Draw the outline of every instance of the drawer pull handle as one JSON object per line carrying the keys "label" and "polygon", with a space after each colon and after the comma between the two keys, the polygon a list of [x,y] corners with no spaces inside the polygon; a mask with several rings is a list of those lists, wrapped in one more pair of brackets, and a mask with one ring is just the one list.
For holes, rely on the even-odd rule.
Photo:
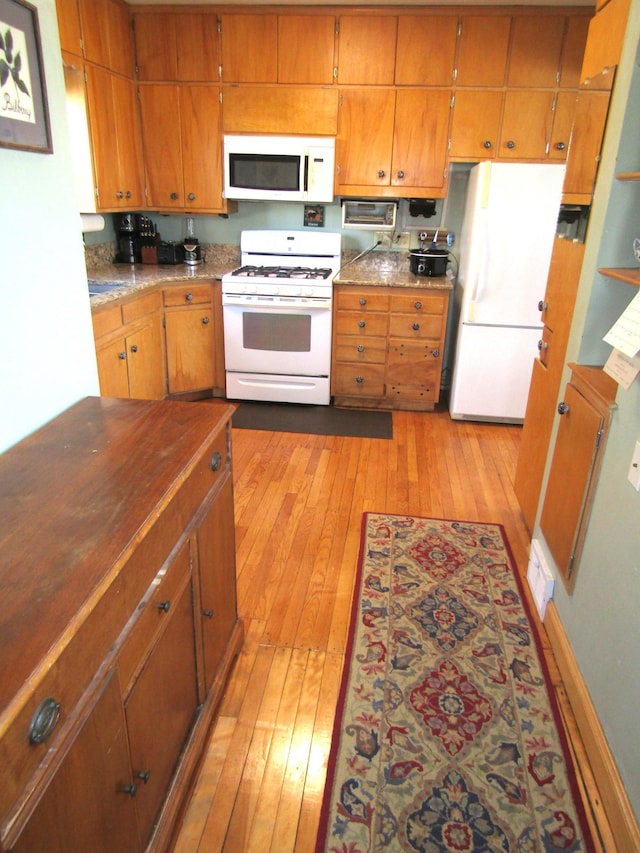
{"label": "drawer pull handle", "polygon": [[420,329],[420,325],[418,323],[414,323],[412,326],[412,327],[414,331],[418,331]]}
{"label": "drawer pull handle", "polygon": [[492,146],[492,142],[489,140],[485,140],[483,144],[483,147],[486,149],[490,149]]}
{"label": "drawer pull handle", "polygon": [[358,345],[357,347],[357,351],[361,353],[364,352],[365,348],[363,345]]}
{"label": "drawer pull handle", "polygon": [[118,358],[122,360],[126,360],[127,356],[126,351],[123,351],[119,353]]}
{"label": "drawer pull handle", "polygon": [[415,308],[419,310],[420,309],[423,307],[421,302],[420,301],[416,301],[414,305]]}
{"label": "drawer pull handle", "polygon": [[211,459],[210,466],[212,471],[216,471],[220,469],[222,462],[222,456],[219,451],[215,451]]}
{"label": "drawer pull handle", "polygon": [[150,775],[150,771],[146,770],[148,771],[142,771],[138,772],[137,777],[139,779],[145,784],[149,781]]}
{"label": "drawer pull handle", "polygon": [[540,352],[547,349],[548,347],[548,343],[542,340],[539,340],[537,345]]}
{"label": "drawer pull handle", "polygon": [[516,145],[514,141],[513,140],[509,140],[508,142],[507,140],[506,147],[509,149],[515,149]]}
{"label": "drawer pull handle", "polygon": [[363,306],[366,305],[367,301],[366,298],[362,297],[359,300],[359,304]]}
{"label": "drawer pull handle", "polygon": [[437,348],[432,350],[432,354],[434,358],[438,358],[440,354],[439,348],[438,350]]}
{"label": "drawer pull handle", "polygon": [[360,384],[361,384],[364,382],[364,378],[361,376],[357,376],[356,378],[356,382]]}
{"label": "drawer pull handle", "polygon": [[135,344],[131,346],[131,352],[133,353],[137,353],[138,349],[138,346]]}
{"label": "drawer pull handle", "polygon": [[207,618],[212,619],[215,612],[211,609],[206,609],[202,611],[202,614]]}
{"label": "drawer pull handle", "polygon": [[542,312],[548,309],[548,303],[547,303],[542,300],[541,299],[538,303],[538,312]]}
{"label": "drawer pull handle", "polygon": [[378,178],[382,179],[383,178],[385,177],[385,171],[383,170],[379,170],[377,174]]}
{"label": "drawer pull handle", "polygon": [[137,786],[134,782],[133,784],[128,784],[123,786],[123,793],[135,798],[137,791]]}
{"label": "drawer pull handle", "polygon": [[46,741],[57,725],[60,715],[60,703],[51,697],[48,697],[39,704],[32,719],[29,730],[29,739],[32,744],[38,744]]}
{"label": "drawer pull handle", "polygon": [[569,412],[569,405],[565,402],[563,401],[558,404],[558,406],[557,410],[560,415],[563,415]]}
{"label": "drawer pull handle", "polygon": [[185,297],[185,300],[190,302],[191,301],[193,300],[193,294],[191,293],[187,293]]}
{"label": "drawer pull handle", "polygon": [[360,328],[364,328],[366,325],[366,321],[362,320],[360,320],[358,324]]}
{"label": "drawer pull handle", "polygon": [[169,612],[171,604],[169,600],[161,602],[157,605],[157,609],[162,612],[167,613]]}
{"label": "drawer pull handle", "polygon": [[208,325],[210,321],[210,318],[206,316],[202,319],[202,324],[204,325]]}

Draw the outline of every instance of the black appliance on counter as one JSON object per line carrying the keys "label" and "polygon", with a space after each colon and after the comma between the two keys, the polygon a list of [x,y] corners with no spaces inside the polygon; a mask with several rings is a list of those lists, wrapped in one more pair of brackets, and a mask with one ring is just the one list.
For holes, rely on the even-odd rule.
{"label": "black appliance on counter", "polygon": [[148,246],[154,246],[158,238],[155,225],[149,218],[143,215],[132,213],[114,214],[117,239],[117,251],[116,262],[133,264],[143,262],[142,248]]}

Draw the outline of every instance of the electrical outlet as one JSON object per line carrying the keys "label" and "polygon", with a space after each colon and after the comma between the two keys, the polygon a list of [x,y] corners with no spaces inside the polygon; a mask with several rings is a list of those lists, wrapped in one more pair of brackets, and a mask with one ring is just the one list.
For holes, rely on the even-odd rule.
{"label": "electrical outlet", "polygon": [[374,231],[374,238],[379,247],[385,249],[390,249],[392,246],[392,231]]}
{"label": "electrical outlet", "polygon": [[634,451],[628,473],[628,479],[633,486],[638,491],[640,491],[640,441],[636,441]]}
{"label": "electrical outlet", "polygon": [[410,232],[399,232],[395,234],[393,243],[394,247],[400,250],[409,250],[410,246],[410,241],[411,237]]}

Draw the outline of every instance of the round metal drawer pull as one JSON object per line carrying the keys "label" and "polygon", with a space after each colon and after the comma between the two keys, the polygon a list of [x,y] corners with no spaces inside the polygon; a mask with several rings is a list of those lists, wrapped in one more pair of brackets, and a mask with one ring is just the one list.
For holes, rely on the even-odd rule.
{"label": "round metal drawer pull", "polygon": [[548,343],[542,340],[539,340],[537,345],[538,347],[539,352],[548,348]]}
{"label": "round metal drawer pull", "polygon": [[514,149],[516,146],[515,142],[511,140],[510,140],[506,143],[506,147],[509,149]]}
{"label": "round metal drawer pull", "polygon": [[126,198],[129,199],[130,199],[132,194],[131,191],[127,190],[126,193]]}
{"label": "round metal drawer pull", "polygon": [[440,354],[440,353],[439,349],[435,349],[431,351],[434,358],[438,358]]}
{"label": "round metal drawer pull", "polygon": [[358,324],[360,328],[364,328],[366,326],[366,322],[364,320],[360,320]]}
{"label": "round metal drawer pull", "polygon": [[423,307],[421,302],[420,301],[416,301],[414,305],[415,308],[419,310],[420,309]]}
{"label": "round metal drawer pull", "polygon": [[404,171],[400,170],[399,172],[398,170],[397,177],[399,179],[404,179],[405,175]]}
{"label": "round metal drawer pull", "polygon": [[135,784],[125,785],[123,787],[123,793],[127,794],[132,797],[136,796],[138,786],[134,783]]}
{"label": "round metal drawer pull", "polygon": [[196,199],[196,195],[193,193],[189,193],[188,195],[188,199],[191,201],[193,201]]}
{"label": "round metal drawer pull", "polygon": [[563,415],[569,412],[570,407],[569,406],[566,402],[563,401],[558,404],[558,406],[557,410],[560,415]]}
{"label": "round metal drawer pull", "polygon": [[557,143],[556,148],[561,151],[565,149],[566,146],[564,142],[561,141]]}
{"label": "round metal drawer pull", "polygon": [[139,779],[145,784],[149,781],[150,775],[150,771],[142,771],[138,772],[137,777]]}
{"label": "round metal drawer pull", "polygon": [[210,321],[210,318],[208,317],[204,317],[202,320],[203,325],[208,325]]}
{"label": "round metal drawer pull", "polygon": [[362,297],[361,297],[359,301],[359,304],[363,306],[366,305],[367,301],[366,298]]}
{"label": "round metal drawer pull", "polygon": [[418,331],[420,329],[420,325],[418,323],[414,323],[412,326],[412,328],[414,331]]}
{"label": "round metal drawer pull", "polygon": [[192,301],[193,299],[193,295],[192,293],[188,293],[185,297],[186,301]]}
{"label": "round metal drawer pull", "polygon": [[157,605],[157,609],[162,612],[167,613],[169,612],[171,606],[170,601],[167,600],[162,602]]}
{"label": "round metal drawer pull", "polygon": [[364,378],[361,376],[357,376],[356,379],[356,383],[362,384],[364,382]]}
{"label": "round metal drawer pull", "polygon": [[538,303],[538,311],[542,312],[548,309],[548,303],[547,303],[541,299]]}
{"label": "round metal drawer pull", "polygon": [[134,345],[131,346],[131,350],[134,354],[135,353],[138,351],[138,346],[134,344]]}
{"label": "round metal drawer pull", "polygon": [[122,352],[120,352],[118,356],[120,360],[126,360],[127,356],[126,352],[124,351]]}
{"label": "round metal drawer pull", "polygon": [[222,462],[222,456],[219,451],[215,451],[212,456],[210,464],[211,470],[215,472],[220,469]]}
{"label": "round metal drawer pull", "polygon": [[490,149],[492,146],[492,142],[489,140],[485,140],[483,144],[483,147],[486,149]]}
{"label": "round metal drawer pull", "polygon": [[215,612],[211,609],[206,609],[202,611],[202,615],[206,617],[207,618],[212,619]]}
{"label": "round metal drawer pull", "polygon": [[61,704],[51,697],[48,697],[39,704],[32,719],[29,729],[29,739],[30,743],[35,744],[43,743],[51,734],[59,721]]}
{"label": "round metal drawer pull", "polygon": [[364,352],[365,348],[363,345],[358,345],[357,347],[357,351],[361,353]]}
{"label": "round metal drawer pull", "polygon": [[170,195],[170,199],[173,200],[177,200],[178,198],[179,197],[177,192],[172,192]]}
{"label": "round metal drawer pull", "polygon": [[384,178],[385,176],[385,171],[383,170],[379,170],[377,174],[379,178]]}

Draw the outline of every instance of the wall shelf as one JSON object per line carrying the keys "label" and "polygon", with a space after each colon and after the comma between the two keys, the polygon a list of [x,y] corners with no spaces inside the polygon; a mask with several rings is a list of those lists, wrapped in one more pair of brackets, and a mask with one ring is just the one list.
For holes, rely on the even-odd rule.
{"label": "wall shelf", "polygon": [[599,268],[598,271],[601,274],[624,282],[640,288],[640,268]]}

